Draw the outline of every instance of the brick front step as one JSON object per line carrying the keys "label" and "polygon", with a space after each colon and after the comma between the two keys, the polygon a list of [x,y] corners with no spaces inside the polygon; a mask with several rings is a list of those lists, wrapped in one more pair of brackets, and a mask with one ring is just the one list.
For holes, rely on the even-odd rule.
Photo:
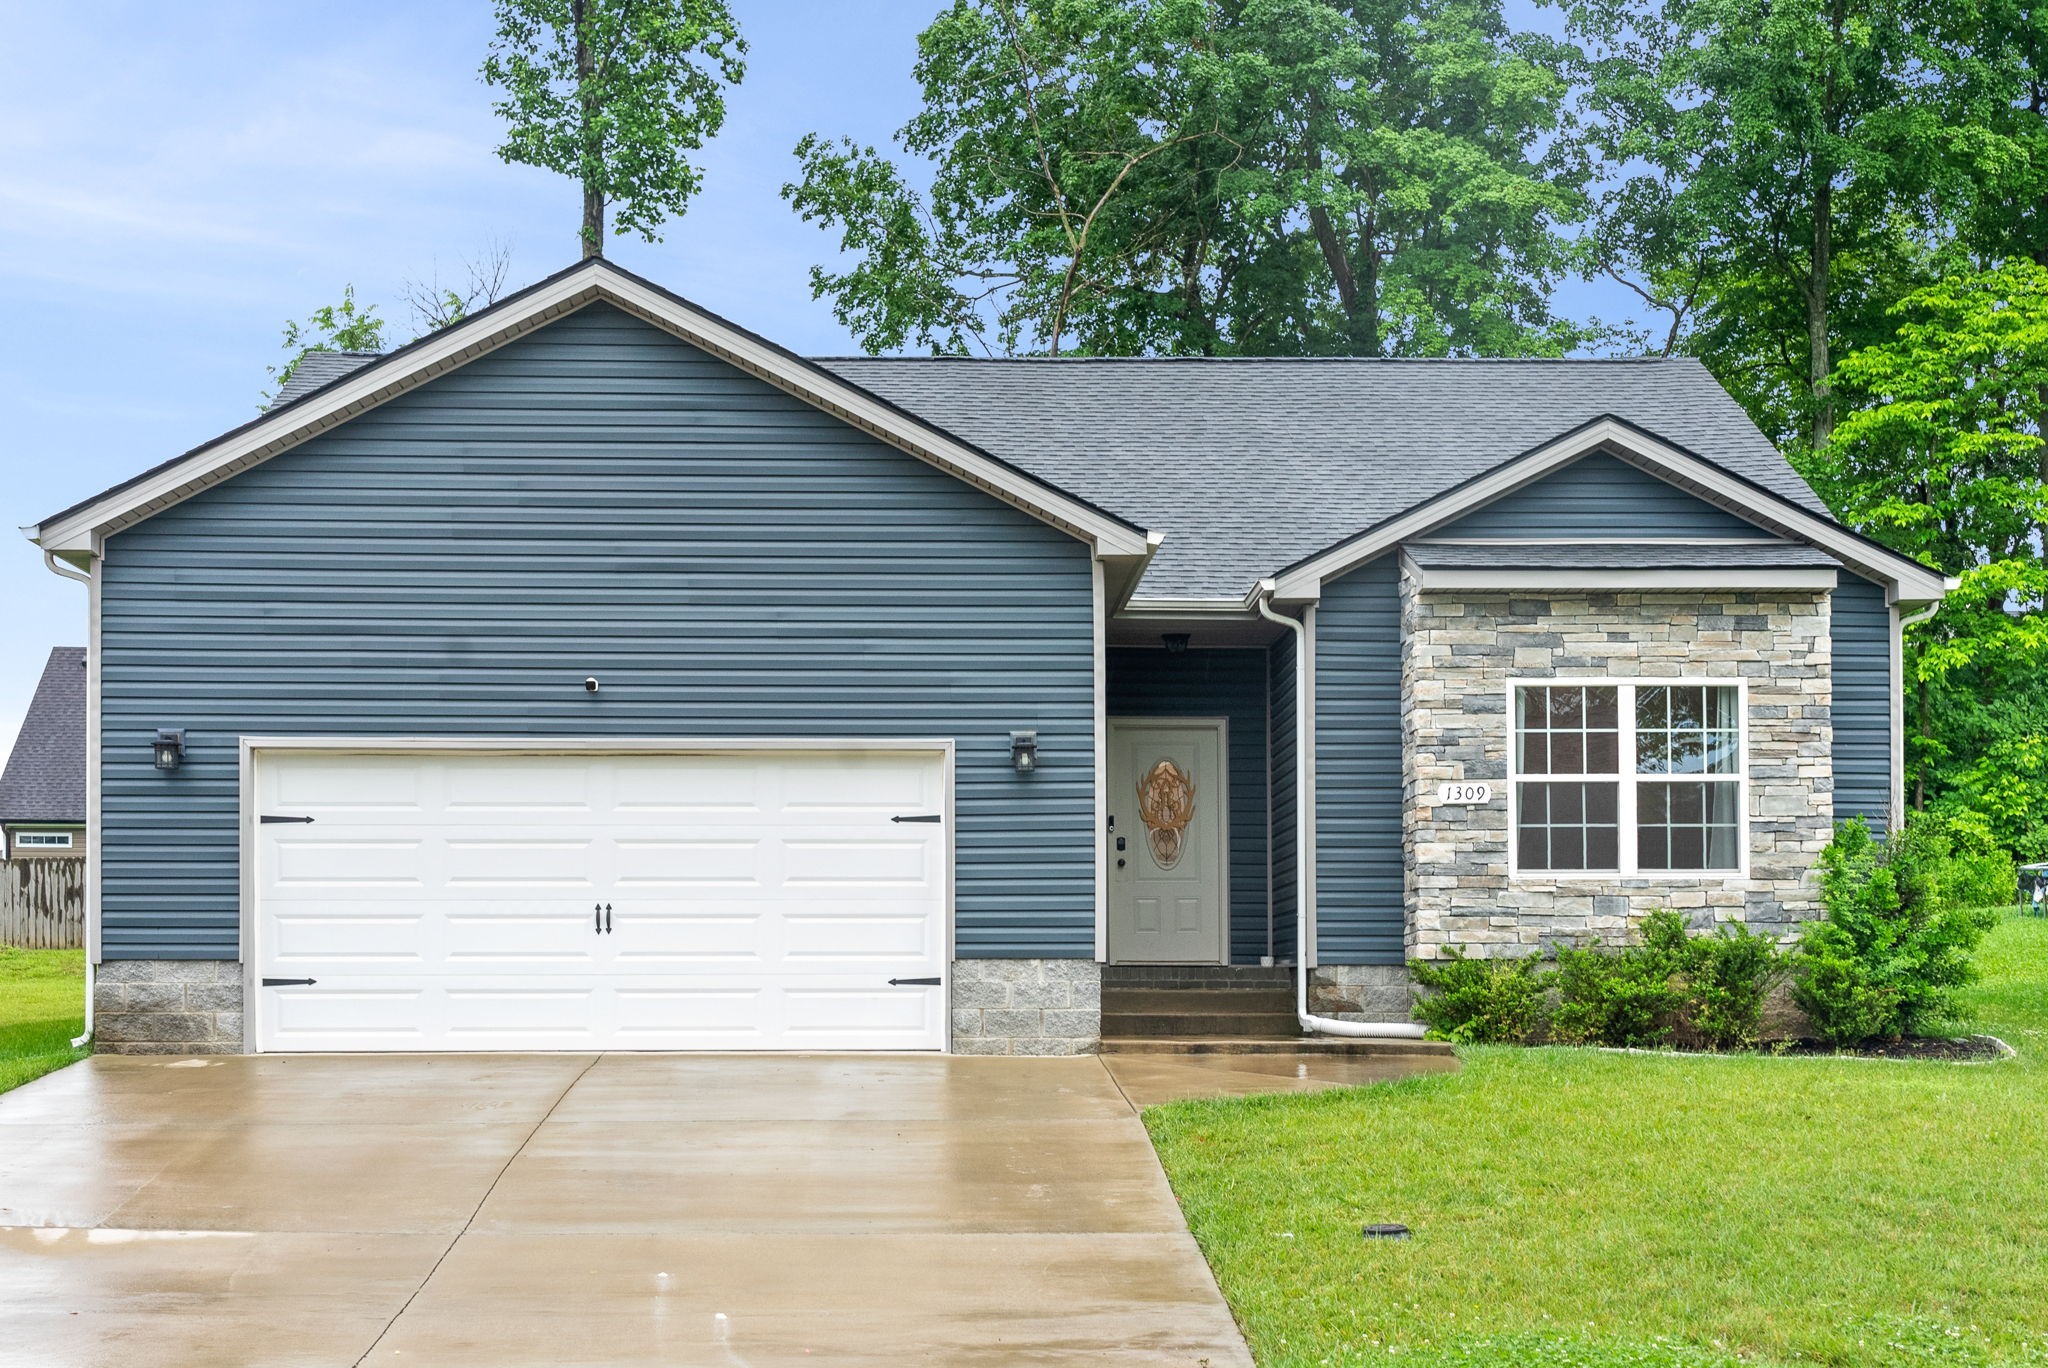
{"label": "brick front step", "polygon": [[1209,1012],[1275,1014],[1294,1019],[1294,994],[1288,989],[1225,989],[1141,988],[1104,986],[1101,995],[1101,1007],[1104,1014]]}
{"label": "brick front step", "polygon": [[1102,1018],[1102,1029],[1105,1035],[1124,1037],[1299,1037],[1301,1033],[1295,1014],[1201,1010],[1185,1012],[1105,1012]]}
{"label": "brick front step", "polygon": [[1258,1055],[1295,1054],[1383,1056],[1450,1056],[1455,1052],[1448,1042],[1395,1038],[1302,1037],[1298,1038],[1160,1037],[1131,1038],[1105,1035],[1100,1046],[1102,1053],[1182,1055]]}

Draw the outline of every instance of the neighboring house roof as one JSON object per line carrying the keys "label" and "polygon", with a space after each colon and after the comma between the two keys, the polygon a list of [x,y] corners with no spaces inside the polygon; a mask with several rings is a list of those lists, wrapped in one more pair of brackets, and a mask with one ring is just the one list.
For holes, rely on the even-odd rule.
{"label": "neighboring house roof", "polygon": [[363,366],[379,359],[381,353],[315,350],[304,353],[288,379],[278,392],[269,408],[274,410],[297,400],[359,369]]}
{"label": "neighboring house roof", "polygon": [[0,780],[0,823],[83,823],[86,818],[86,692],[85,647],[55,647],[51,652]]}
{"label": "neighboring house roof", "polygon": [[[1694,492],[1751,516],[1753,504],[1776,506],[1778,532],[1855,552],[1849,563],[1912,587],[1910,598],[1939,597],[1940,577],[1836,524],[1809,487],[1696,359],[1537,360],[1179,359],[799,358],[601,259],[574,267],[393,354],[310,353],[266,417],[31,528],[45,548],[76,554],[96,532],[111,532],[600,296],[1080,536],[1128,566],[1120,585],[1143,568],[1143,600],[1240,600],[1268,576],[1298,589],[1303,565],[1327,565],[1343,547],[1440,500],[1447,507],[1587,431],[1640,436],[1683,463],[1704,462],[1736,478],[1717,492],[1694,480]],[[1148,527],[1158,549],[1142,561]]]}

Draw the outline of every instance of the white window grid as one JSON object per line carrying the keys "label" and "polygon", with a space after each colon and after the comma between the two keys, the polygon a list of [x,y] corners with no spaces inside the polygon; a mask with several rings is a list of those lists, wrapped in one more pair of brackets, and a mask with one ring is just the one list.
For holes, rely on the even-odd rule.
{"label": "white window grid", "polygon": [[17,848],[60,849],[68,849],[74,846],[73,834],[68,832],[53,833],[43,832],[15,832],[13,838]]}
{"label": "white window grid", "polygon": [[[1509,678],[1505,691],[1508,765],[1508,842],[1509,878],[1552,883],[1615,876],[1654,882],[1692,882],[1747,878],[1749,870],[1749,723],[1747,683],[1742,678],[1694,676],[1667,677],[1533,676]],[[1618,867],[1569,870],[1521,869],[1519,856],[1520,786],[1522,782],[1602,782],[1604,775],[1522,775],[1518,741],[1519,690],[1525,687],[1613,687],[1617,690],[1618,735]],[[1736,866],[1731,869],[1664,870],[1638,868],[1637,789],[1642,782],[1682,782],[1699,778],[1736,784]],[[1708,775],[1639,774],[1635,725],[1637,688],[1733,687],[1736,692],[1737,743],[1735,771]]]}

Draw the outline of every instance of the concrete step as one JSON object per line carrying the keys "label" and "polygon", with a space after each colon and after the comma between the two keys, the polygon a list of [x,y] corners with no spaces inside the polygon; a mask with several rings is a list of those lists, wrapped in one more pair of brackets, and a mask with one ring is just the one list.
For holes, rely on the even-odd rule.
{"label": "concrete step", "polygon": [[1191,1012],[1276,1013],[1292,1017],[1294,1013],[1294,995],[1290,989],[1252,988],[1142,988],[1105,986],[1101,994],[1101,1008],[1104,1013],[1174,1013]]}
{"label": "concrete step", "polygon": [[1294,1013],[1235,1012],[1204,1010],[1185,1012],[1103,1012],[1101,1028],[1104,1034],[1125,1037],[1298,1037],[1301,1033]]}
{"label": "concrete step", "polygon": [[1153,965],[1109,965],[1102,968],[1103,987],[1232,989],[1239,988],[1285,989],[1292,992],[1294,970],[1286,966]]}
{"label": "concrete step", "polygon": [[1415,1039],[1314,1037],[1283,1039],[1264,1037],[1133,1037],[1104,1035],[1100,1046],[1102,1053],[1181,1055],[1264,1055],[1291,1054],[1387,1056],[1451,1056],[1454,1052],[1450,1043]]}

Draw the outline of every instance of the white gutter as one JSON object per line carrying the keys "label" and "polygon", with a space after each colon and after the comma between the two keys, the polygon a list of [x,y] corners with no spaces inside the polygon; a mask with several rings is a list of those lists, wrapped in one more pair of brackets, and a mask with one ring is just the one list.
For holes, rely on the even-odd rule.
{"label": "white gutter", "polygon": [[1287,628],[1295,634],[1296,790],[1296,881],[1297,885],[1296,1004],[1298,1022],[1304,1031],[1342,1037],[1418,1039],[1426,1034],[1423,1026],[1411,1023],[1354,1022],[1313,1015],[1308,1008],[1308,940],[1311,908],[1303,891],[1314,887],[1308,873],[1312,766],[1307,762],[1313,747],[1313,711],[1309,703],[1313,682],[1305,630],[1302,622],[1272,610],[1271,603],[1276,584],[1269,580],[1260,582],[1253,605],[1262,617]]}
{"label": "white gutter", "polygon": [[[81,1048],[90,1042],[94,1033],[94,988],[95,966],[88,954],[86,967],[83,1035],[70,1041],[71,1049]],[[47,567],[55,573],[91,586],[93,581],[91,576],[59,560],[53,552],[45,550],[43,556]],[[88,832],[88,840],[96,839],[98,832]],[[23,529],[26,533],[32,529]]]}

